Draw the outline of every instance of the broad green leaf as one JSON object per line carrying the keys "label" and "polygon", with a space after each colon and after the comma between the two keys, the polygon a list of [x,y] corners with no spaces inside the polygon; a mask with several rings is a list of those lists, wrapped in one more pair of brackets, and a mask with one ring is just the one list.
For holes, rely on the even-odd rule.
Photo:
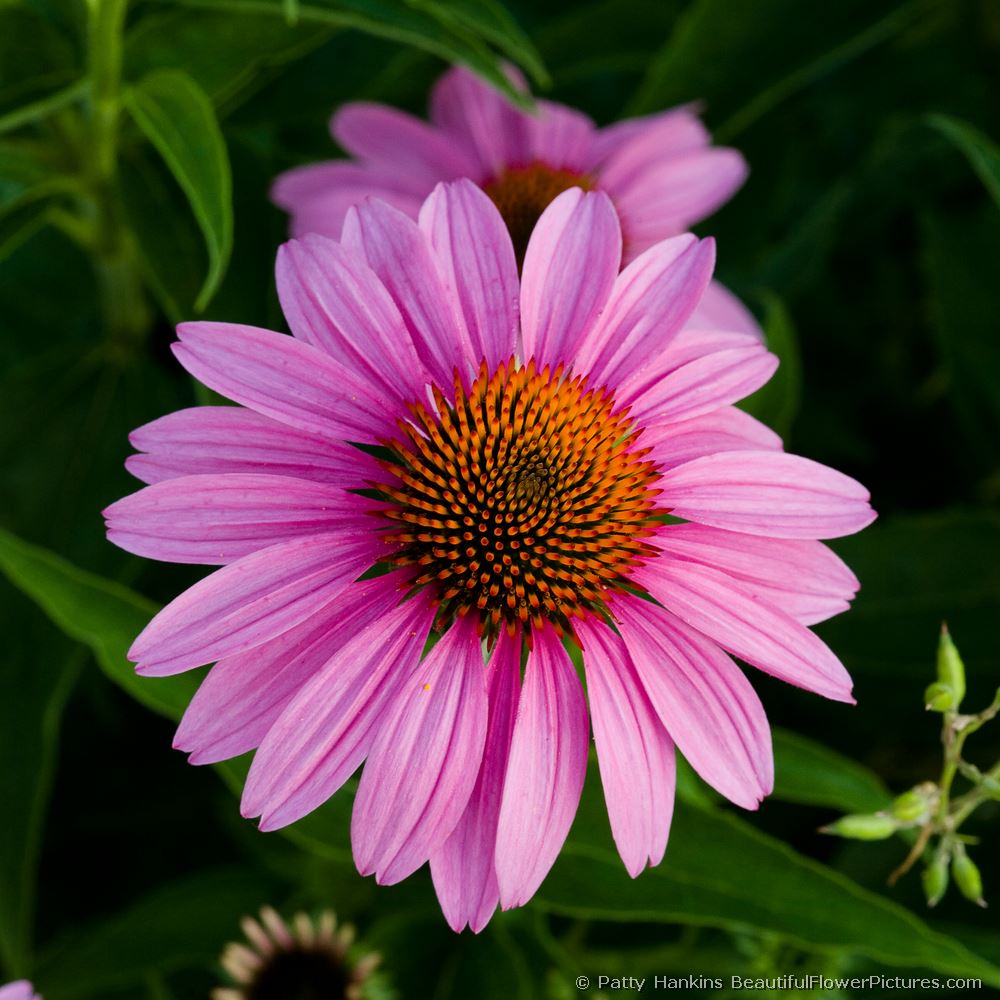
{"label": "broad green leaf", "polygon": [[1000,207],[1000,146],[986,135],[967,122],[947,115],[935,114],[927,117],[927,123],[951,141],[966,158],[987,189],[999,209]]}
{"label": "broad green leaf", "polygon": [[14,979],[28,974],[32,945],[38,866],[59,740],[61,720],[81,664],[79,655],[67,646],[65,639],[52,631],[45,619],[5,582],[0,582],[0,627],[5,635],[3,656],[0,660],[0,688],[6,693],[0,699],[0,798],[4,813],[0,843],[0,978]]}
{"label": "broad green leaf", "polygon": [[667,853],[662,864],[631,881],[611,846],[606,822],[593,812],[603,806],[592,782],[562,856],[537,893],[537,904],[555,913],[583,919],[679,923],[772,935],[792,946],[813,952],[839,952],[865,956],[888,965],[924,967],[955,976],[976,976],[993,985],[1000,985],[1000,969],[970,952],[963,944],[936,932],[900,905],[867,890],[726,812],[682,805],[675,811]]}
{"label": "broad green leaf", "polygon": [[199,873],[156,890],[120,914],[84,928],[49,947],[41,957],[34,979],[37,987],[48,1000],[84,1000],[102,997],[110,990],[132,986],[137,992],[151,974],[168,974],[180,969],[212,967],[228,941],[240,939],[239,919],[270,900],[270,881],[246,870],[233,868]]}
{"label": "broad green leaf", "polygon": [[847,757],[799,734],[776,727],[772,732],[775,761],[775,786],[771,797],[784,801],[825,807],[846,813],[861,813],[877,811],[885,806],[891,795],[879,778],[866,768]]}
{"label": "broad green leaf", "polygon": [[[875,46],[893,38],[918,17],[924,4],[919,0],[899,4],[881,18],[871,4],[858,0],[829,5],[802,4],[799,0],[760,0],[752,4],[733,4],[725,0],[695,0],[683,14],[663,49],[651,62],[647,75],[630,105],[630,113],[643,113],[691,100],[705,99],[715,115],[729,115],[716,134],[726,142],[799,90],[827,76]],[[753,90],[748,99],[747,80],[753,80]]]}
{"label": "broad green leaf", "polygon": [[1000,339],[996,335],[996,317],[1000,302],[1000,213],[987,210],[970,215],[954,212],[925,212],[922,218],[925,275],[929,292],[932,329],[947,381],[947,389],[971,451],[983,472],[996,474],[1000,468]]}
{"label": "broad green leaf", "polygon": [[227,11],[177,7],[167,10],[155,10],[140,19],[125,37],[125,76],[132,81],[154,71],[182,68],[217,106],[223,104],[228,108],[254,85],[269,79],[275,68],[301,56],[322,44],[334,31],[313,24],[296,26],[265,13],[241,12],[238,17]]}
{"label": "broad green leaf", "polygon": [[821,625],[822,635],[862,683],[867,676],[888,675],[906,683],[897,696],[919,706],[924,685],[933,679],[933,654],[942,619],[960,641],[972,688],[975,679],[992,680],[995,690],[997,623],[1000,619],[1000,514],[993,511],[955,512],[900,516],[877,522],[859,535],[837,540],[835,547],[859,577],[862,585],[852,610]]}
{"label": "broad green leaf", "polygon": [[33,599],[66,634],[90,647],[103,671],[115,682],[145,706],[171,719],[179,719],[197,685],[190,673],[167,678],[140,678],[128,662],[126,653],[133,640],[158,609],[156,605],[123,586],[81,569],[51,552],[26,542],[0,529],[0,568],[12,583]]}
{"label": "broad green leaf", "polygon": [[775,295],[765,294],[764,298],[766,313],[764,324],[764,332],[768,348],[779,357],[780,366],[770,381],[740,403],[740,407],[772,428],[783,437],[787,437],[800,405],[802,373],[796,332],[784,304]]}
{"label": "broad green leaf", "polygon": [[214,294],[224,274],[232,248],[233,232],[231,178],[227,150],[212,107],[203,90],[185,73],[175,70],[156,70],[125,91],[125,104],[133,118],[164,159],[186,195],[204,236],[209,256],[209,270],[195,307],[202,310]]}
{"label": "broad green leaf", "polygon": [[[331,28],[352,29],[423,50],[447,61],[464,64],[503,92],[514,102],[523,107],[531,107],[531,100],[515,89],[502,71],[497,57],[483,39],[465,31],[458,33],[440,19],[401,0],[316,0],[312,3],[300,3],[297,12],[298,22],[303,25],[323,25]],[[253,15],[268,15],[285,20],[287,14],[284,0],[183,0],[183,5],[201,9],[225,11],[234,16]]]}

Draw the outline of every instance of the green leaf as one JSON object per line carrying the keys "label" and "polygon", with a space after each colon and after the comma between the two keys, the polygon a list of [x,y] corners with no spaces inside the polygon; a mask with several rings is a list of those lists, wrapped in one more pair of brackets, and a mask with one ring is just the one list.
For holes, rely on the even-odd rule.
{"label": "green leaf", "polygon": [[56,761],[61,720],[81,666],[80,658],[32,607],[5,583],[0,583],[0,626],[4,635],[4,655],[0,665],[0,679],[7,696],[0,699],[0,789],[4,813],[3,834],[0,838],[0,964],[9,980],[28,974],[32,942],[38,865],[43,839],[43,832]]}
{"label": "green leaf", "polygon": [[81,1000],[101,996],[115,988],[143,986],[150,975],[165,974],[191,968],[204,968],[215,962],[227,942],[239,938],[239,919],[269,900],[269,882],[242,869],[223,869],[200,873],[158,889],[120,914],[86,927],[49,948],[41,957],[34,983],[47,1000]]}
{"label": "green leaf", "polygon": [[820,806],[846,813],[874,812],[884,807],[892,796],[880,779],[871,771],[847,757],[792,731],[776,728],[772,732],[775,761],[775,785],[772,797],[779,800],[806,805]]}
{"label": "green leaf", "polygon": [[66,634],[90,647],[105,674],[145,706],[171,719],[179,718],[198,684],[190,673],[167,678],[140,678],[126,658],[127,650],[137,635],[159,609],[156,605],[123,586],[81,569],[51,552],[22,540],[0,528],[0,568],[13,584],[34,600]]}
{"label": "green leaf", "polygon": [[779,298],[767,292],[763,297],[766,311],[764,329],[767,346],[779,359],[780,365],[771,380],[740,403],[740,407],[768,425],[783,437],[787,437],[801,402],[801,363],[796,332],[786,308]]}
{"label": "green leaf", "polygon": [[[448,61],[465,65],[507,95],[511,101],[523,107],[532,107],[531,99],[514,88],[502,70],[498,58],[482,38],[468,31],[457,32],[439,18],[399,0],[317,0],[313,3],[300,3],[297,11],[299,23],[358,30],[371,35],[417,48]],[[253,15],[270,15],[284,20],[286,16],[285,0],[182,0],[183,5],[202,9],[226,11],[234,16]]]}
{"label": "green leaf", "polygon": [[888,965],[923,967],[958,976],[975,976],[1000,986],[1000,969],[973,954],[963,944],[936,932],[900,905],[866,890],[726,812],[682,806],[675,811],[667,853],[661,865],[631,880],[611,848],[606,822],[593,814],[602,809],[599,792],[591,784],[562,856],[537,893],[537,905],[556,913],[583,919],[664,922],[723,928],[731,931],[770,934],[792,946],[813,952],[838,952],[865,956]]}
{"label": "green leaf", "polygon": [[69,39],[45,18],[21,5],[5,4],[0,7],[0,112],[7,114],[41,99],[45,95],[63,86],[78,75],[74,46]]}
{"label": "green leaf", "polygon": [[954,117],[941,114],[934,114],[927,117],[927,124],[949,139],[966,158],[973,169],[979,177],[996,204],[1000,209],[1000,147],[986,135],[968,123]]}
{"label": "green leaf", "polygon": [[[919,16],[924,5],[921,0],[900,4],[880,19],[873,16],[873,5],[861,0],[822,5],[804,4],[796,0],[758,0],[754,3],[733,4],[727,0],[696,0],[684,13],[663,49],[651,62],[645,78],[630,105],[630,113],[643,113],[694,99],[705,99],[714,113],[729,116],[715,133],[726,142],[797,92],[827,76],[870,49],[896,36]],[[754,81],[749,100],[747,80]]]}
{"label": "green leaf", "polygon": [[164,159],[186,195],[204,236],[209,256],[209,269],[195,307],[202,310],[214,294],[225,272],[232,247],[233,233],[231,177],[228,155],[211,103],[201,88],[184,72],[173,70],[158,70],[147,75],[137,84],[125,90],[125,104],[133,118]]}

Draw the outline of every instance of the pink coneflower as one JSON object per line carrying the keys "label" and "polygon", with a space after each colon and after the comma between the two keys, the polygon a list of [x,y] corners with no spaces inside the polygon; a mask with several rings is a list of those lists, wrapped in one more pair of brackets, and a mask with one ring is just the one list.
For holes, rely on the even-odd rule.
{"label": "pink coneflower", "polygon": [[0,986],[0,1000],[41,1000],[40,996],[36,994],[31,983],[26,980],[21,980]]}
{"label": "pink coneflower", "polygon": [[[414,218],[436,183],[468,177],[480,186],[497,205],[511,235],[519,264],[537,220],[555,197],[571,187],[607,192],[618,214],[623,236],[623,262],[627,264],[644,250],[666,238],[680,234],[715,211],[742,185],[748,173],[745,161],[737,150],[711,146],[711,137],[691,105],[599,128],[582,111],[540,99],[534,115],[519,109],[469,71],[455,67],[440,77],[431,94],[429,124],[387,105],[351,102],[331,118],[332,137],[355,159],[323,162],[292,169],[277,178],[271,198],[291,214],[292,236],[317,233],[339,239],[348,209],[368,196],[380,198]],[[751,313],[724,287],[712,282],[702,299],[698,320],[717,319],[711,328],[759,332]],[[509,72],[516,85],[526,91],[524,81],[513,71]]]}
{"label": "pink coneflower", "polygon": [[851,680],[833,653],[805,626],[845,610],[858,585],[852,573],[817,540],[856,532],[874,518],[865,488],[837,471],[782,452],[778,436],[730,404],[767,381],[777,362],[751,334],[682,331],[711,278],[714,245],[687,235],[660,242],[619,273],[622,234],[606,194],[569,189],[545,210],[529,241],[520,282],[511,239],[494,204],[472,182],[437,187],[414,220],[374,200],[348,212],[341,244],[315,235],[282,247],[277,264],[278,293],[294,336],[209,321],[182,325],[174,354],[193,376],[246,408],[204,407],[174,413],[134,432],[130,471],[151,485],[106,510],[110,539],[132,552],[163,560],[224,566],[165,607],[129,651],[141,674],[165,676],[215,661],[180,725],[175,744],[203,764],[257,749],[241,805],[267,831],[293,822],[323,803],[365,761],[353,813],[352,842],[359,871],[394,884],[428,861],[450,925],[482,929],[497,905],[520,906],[533,895],[560,850],[579,802],[590,740],[587,701],[566,647],[582,647],[594,734],[614,838],[631,875],[663,857],[672,811],[675,744],[704,779],[733,801],[753,809],[772,787],[771,739],[761,703],[727,651],[782,679],[839,701],[850,701]]}
{"label": "pink coneflower", "polygon": [[228,944],[220,962],[234,985],[213,989],[212,1000],[370,1000],[390,996],[382,982],[372,975],[382,959],[377,953],[352,950],[355,934],[353,926],[338,924],[335,914],[327,909],[315,919],[300,911],[287,923],[273,908],[264,906],[257,920],[248,916],[240,922],[247,941]]}

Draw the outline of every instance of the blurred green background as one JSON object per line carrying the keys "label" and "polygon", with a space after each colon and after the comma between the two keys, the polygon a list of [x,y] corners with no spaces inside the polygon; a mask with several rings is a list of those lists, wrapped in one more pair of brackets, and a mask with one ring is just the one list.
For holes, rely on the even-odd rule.
{"label": "blurred green background", "polygon": [[[3,650],[0,683],[0,981],[31,974],[48,1000],[203,997],[220,976],[214,961],[243,914],[267,901],[281,908],[331,906],[357,924],[406,998],[573,998],[575,976],[870,974],[977,976],[1000,986],[1000,931],[993,916],[952,895],[927,912],[915,872],[891,890],[884,879],[909,848],[903,839],[852,845],[815,832],[839,812],[874,809],[940,767],[937,721],[921,705],[941,620],[946,618],[970,669],[968,706],[985,707],[1000,678],[1000,6],[996,0],[640,0],[480,2],[476,0],[141,0],[2,0],[0,15],[0,566]],[[598,789],[589,788],[565,853],[531,906],[496,918],[480,937],[452,935],[441,919],[426,871],[389,890],[358,877],[348,856],[349,791],[285,834],[262,835],[237,815],[239,767],[194,769],[170,746],[173,722],[195,679],[136,682],[122,652],[153,610],[201,574],[128,556],[105,542],[99,510],[137,486],[123,471],[129,429],[201,398],[167,351],[173,322],[197,315],[282,329],[271,272],[286,221],[267,201],[268,184],[282,168],[335,155],[325,124],[335,105],[354,98],[383,101],[423,113],[428,87],[451,59],[498,79],[498,56],[521,64],[546,96],[580,107],[601,123],[698,99],[717,141],[739,147],[752,165],[748,185],[700,230],[719,237],[719,275],[754,308],[784,364],[752,405],[798,452],[845,470],[870,486],[881,520],[860,536],[835,544],[863,581],[855,609],[818,629],[855,675],[858,707],[835,705],[753,674],[776,731],[777,791],[754,816],[725,808],[685,773],[665,864],[631,883],[614,854]],[[1000,896],[996,802],[972,823],[988,898]],[[969,740],[969,758],[989,767],[1000,753],[998,725]]]}

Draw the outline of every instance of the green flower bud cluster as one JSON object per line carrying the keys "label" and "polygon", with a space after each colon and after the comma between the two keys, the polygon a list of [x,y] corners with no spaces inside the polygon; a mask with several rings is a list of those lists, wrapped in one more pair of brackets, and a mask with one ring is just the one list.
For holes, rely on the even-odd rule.
{"label": "green flower bud cluster", "polygon": [[924,699],[927,710],[940,712],[957,711],[966,692],[965,667],[946,625],[942,624],[937,654],[937,680],[926,688]]}

